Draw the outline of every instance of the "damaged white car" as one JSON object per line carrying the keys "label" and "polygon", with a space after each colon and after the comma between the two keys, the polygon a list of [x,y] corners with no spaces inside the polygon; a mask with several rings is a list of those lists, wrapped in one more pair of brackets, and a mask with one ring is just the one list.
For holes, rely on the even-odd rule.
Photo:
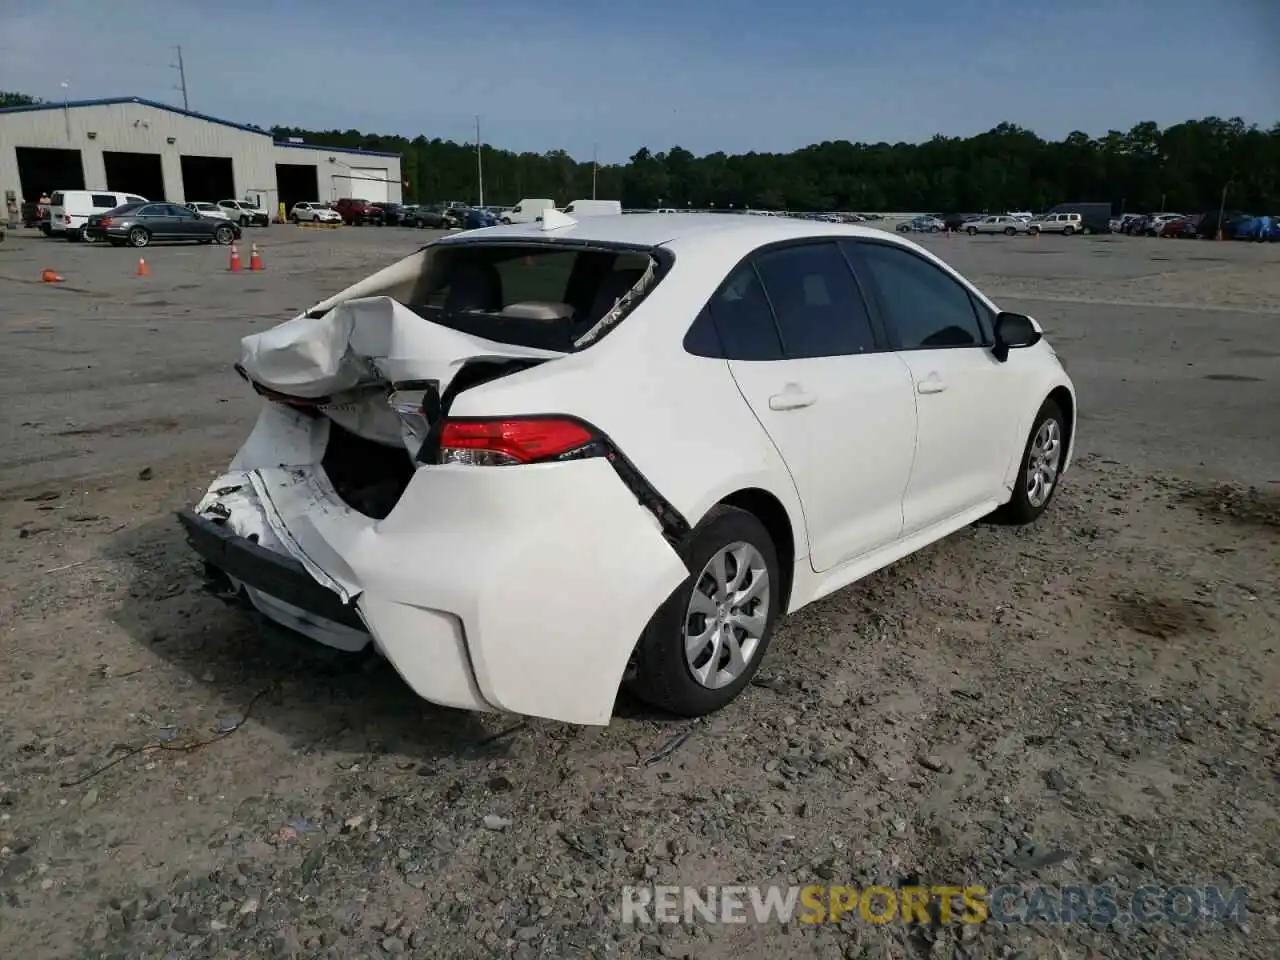
{"label": "damaged white car", "polygon": [[227,471],[181,519],[194,550],[268,618],[325,644],[354,651],[373,643],[421,697],[441,705],[607,724],[621,683],[652,703],[684,715],[707,714],[734,699],[758,668],[779,618],[991,513],[1026,523],[1046,509],[1069,463],[1076,421],[1075,388],[1033,319],[1001,310],[940,260],[902,237],[854,226],[772,218],[700,216],[570,218],[553,212],[540,224],[479,230],[443,238],[274,329],[244,338],[238,371],[266,400],[255,428]]}

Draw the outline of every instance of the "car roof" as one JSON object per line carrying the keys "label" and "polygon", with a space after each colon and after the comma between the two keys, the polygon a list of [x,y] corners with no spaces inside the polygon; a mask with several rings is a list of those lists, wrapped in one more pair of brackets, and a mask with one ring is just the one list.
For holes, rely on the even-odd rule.
{"label": "car roof", "polygon": [[898,240],[887,231],[856,225],[786,218],[723,214],[624,214],[584,217],[571,226],[545,231],[540,223],[497,226],[452,235],[437,242],[444,244],[508,240],[566,240],[651,247],[666,246],[676,249],[686,244],[722,243],[748,250],[772,242],[811,237],[857,237]]}

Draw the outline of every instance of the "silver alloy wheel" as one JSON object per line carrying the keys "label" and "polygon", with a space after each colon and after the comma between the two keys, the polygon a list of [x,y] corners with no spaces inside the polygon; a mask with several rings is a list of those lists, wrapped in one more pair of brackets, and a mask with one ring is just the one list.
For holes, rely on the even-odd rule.
{"label": "silver alloy wheel", "polygon": [[719,689],[732,683],[742,675],[758,651],[768,620],[770,589],[768,566],[757,548],[746,542],[738,541],[725,546],[712,556],[695,581],[683,627],[686,662],[695,681],[705,688]]}
{"label": "silver alloy wheel", "polygon": [[1057,419],[1049,418],[1041,424],[1031,444],[1028,456],[1026,474],[1026,488],[1027,500],[1032,507],[1039,508],[1047,502],[1053,490],[1059,470],[1062,456],[1061,429]]}

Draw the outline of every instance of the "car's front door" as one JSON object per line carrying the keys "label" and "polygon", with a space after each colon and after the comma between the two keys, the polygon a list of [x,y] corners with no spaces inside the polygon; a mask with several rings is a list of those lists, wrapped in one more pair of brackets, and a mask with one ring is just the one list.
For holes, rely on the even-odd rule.
{"label": "car's front door", "polygon": [[902,500],[910,474],[915,444],[915,403],[908,368],[874,329],[868,308],[847,260],[836,241],[824,239],[763,250],[729,277],[709,306],[737,384],[791,472],[803,507],[813,569],[819,573],[898,540],[903,527]]}
{"label": "car's front door", "polygon": [[202,238],[208,234],[201,229],[198,214],[179,205],[173,204],[165,204],[167,229],[166,238],[170,239],[179,240]]}
{"label": "car's front door", "polygon": [[914,465],[904,501],[904,537],[982,505],[1000,500],[1020,414],[1019,379],[993,356],[990,312],[956,278],[932,261],[902,245],[862,240],[849,244],[863,286],[869,290],[892,342],[911,372],[918,420]]}

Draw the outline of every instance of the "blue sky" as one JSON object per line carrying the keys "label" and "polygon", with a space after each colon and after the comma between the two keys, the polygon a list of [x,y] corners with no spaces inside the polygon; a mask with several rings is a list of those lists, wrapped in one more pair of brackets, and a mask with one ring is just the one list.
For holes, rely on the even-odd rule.
{"label": "blue sky", "polygon": [[0,0],[0,87],[61,100],[64,80],[71,100],[130,95],[181,104],[170,44],[183,44],[191,109],[230,120],[469,139],[479,113],[484,141],[504,148],[540,151],[562,147],[586,160],[597,143],[601,162],[624,160],[642,145],[657,151],[678,144],[697,153],[789,150],[821,140],[918,141],[935,134],[970,135],[1008,119],[1055,139],[1077,128],[1095,135],[1150,119],[1165,124],[1215,114],[1269,125],[1280,119],[1280,0],[650,0],[255,0]]}

